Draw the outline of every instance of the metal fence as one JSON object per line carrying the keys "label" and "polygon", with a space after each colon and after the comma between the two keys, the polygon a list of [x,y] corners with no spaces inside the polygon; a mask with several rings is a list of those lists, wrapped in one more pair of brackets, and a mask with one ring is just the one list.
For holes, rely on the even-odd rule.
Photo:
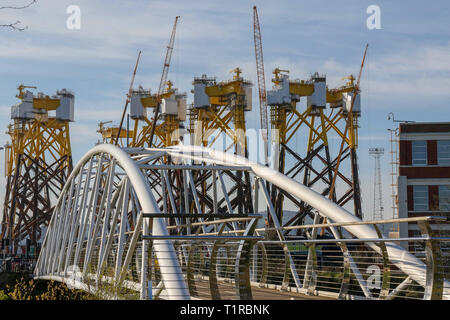
{"label": "metal fence", "polygon": [[36,259],[29,258],[13,257],[5,257],[7,258],[0,259],[0,272],[9,272],[28,273],[32,273],[36,263]]}
{"label": "metal fence", "polygon": [[[445,217],[422,217],[415,218],[341,224],[334,223],[320,225],[298,226],[297,229],[336,228],[342,235],[342,227],[350,225],[367,224],[373,225],[377,229],[380,224],[401,223],[417,224],[421,232],[420,236],[400,238],[386,238],[380,237],[375,239],[341,238],[290,238],[284,241],[268,239],[271,230],[258,228],[255,233],[267,239],[260,240],[237,241],[231,238],[236,236],[236,231],[230,232],[230,239],[223,238],[214,241],[212,236],[201,239],[202,235],[185,240],[179,236],[173,239],[191,297],[195,299],[270,299],[415,299],[449,299],[448,284],[450,277],[448,223]],[[164,298],[164,291],[160,285],[159,262],[154,256],[149,264],[150,299]],[[389,252],[399,247],[410,248],[409,253],[417,258],[416,265],[411,266],[411,258],[406,255],[402,258],[389,256]]]}
{"label": "metal fence", "polygon": [[[450,299],[449,289],[450,273],[450,241],[447,218],[437,217],[414,218],[363,222],[318,224],[281,228],[277,231],[290,232],[283,241],[274,238],[274,229],[260,228],[249,234],[242,230],[228,230],[220,228],[220,234],[172,235],[165,237],[172,240],[182,272],[192,299],[232,300],[237,299],[273,300],[278,299],[438,299]],[[91,291],[106,299],[142,299],[142,272],[146,272],[148,292],[146,296],[151,299],[169,299],[162,280],[162,272],[166,272],[166,284],[172,277],[175,284],[178,277],[168,275],[164,267],[168,262],[156,257],[155,250],[161,251],[161,238],[149,235],[138,241],[126,272],[118,278],[115,274],[117,263],[118,240],[116,235],[111,241],[111,249],[101,269],[99,269],[98,254],[94,254],[87,269],[83,268],[84,260],[75,261],[74,253],[69,258],[70,272],[59,275],[81,281],[87,291]],[[379,225],[393,222],[413,225],[421,232],[417,236],[400,238],[383,238],[379,230]],[[361,224],[373,225],[380,237],[368,239],[354,238],[345,233],[344,227]],[[338,238],[319,238],[321,228],[333,229]],[[195,225],[216,223],[223,226],[229,220],[222,219],[214,221],[196,222]],[[292,235],[296,229],[306,231],[307,238]],[[390,254],[399,248],[408,248],[404,255]],[[144,256],[142,251],[144,241],[148,241],[148,253]],[[86,249],[86,240],[80,248],[82,258]],[[149,259],[144,270],[142,261],[145,256]]]}

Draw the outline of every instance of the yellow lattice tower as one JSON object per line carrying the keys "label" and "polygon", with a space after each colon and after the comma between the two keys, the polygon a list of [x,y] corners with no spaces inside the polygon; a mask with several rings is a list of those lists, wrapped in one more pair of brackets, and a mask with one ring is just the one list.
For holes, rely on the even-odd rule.
{"label": "yellow lattice tower", "polygon": [[[329,89],[326,85],[326,78],[316,73],[308,81],[290,81],[286,70],[282,70],[278,68],[274,70],[274,88],[268,92],[268,103],[270,107],[271,129],[272,142],[274,146],[273,158],[274,166],[279,171],[297,179],[300,172],[304,173],[302,183],[311,186],[320,181],[327,186],[321,193],[329,197],[338,204],[343,205],[353,198],[355,203],[355,214],[360,213],[360,201],[358,180],[354,177],[348,178],[339,171],[338,175],[349,187],[341,198],[335,192],[328,194],[333,180],[333,170],[336,160],[330,153],[329,144],[330,136],[337,136],[344,140],[346,146],[345,151],[350,154],[352,175],[356,165],[357,131],[358,127],[357,120],[360,113],[359,95],[357,95],[357,102],[353,108],[353,112],[349,113],[352,98],[355,88],[352,76],[345,78],[350,80],[344,86],[334,89]],[[272,188],[272,195],[278,217],[282,221],[284,198],[290,196],[279,192],[276,188]],[[297,207],[300,207],[299,212],[295,217],[286,222],[287,225],[301,223],[308,212],[306,204],[297,202]],[[302,155],[300,150],[294,150],[287,145],[295,137],[300,138],[300,135],[306,139],[306,151]],[[298,104],[302,96],[307,98],[306,108],[302,111]],[[287,168],[287,155],[292,156],[295,163],[294,167]],[[350,125],[348,131],[343,130],[348,120]],[[317,161],[324,167],[316,168]],[[311,178],[312,172],[316,177]],[[315,166],[312,161],[316,161]]]}
{"label": "yellow lattice tower", "polygon": [[[183,123],[186,118],[186,93],[178,93],[178,89],[173,88],[173,83],[169,80],[165,91],[161,96],[161,118],[157,123],[155,130],[155,136],[151,147],[165,147],[174,145],[179,143],[179,139],[182,133]],[[151,91],[140,88],[131,92],[130,103],[130,116],[133,130],[122,128],[120,133],[119,146],[123,147],[127,146],[127,139],[129,147],[150,147],[148,143],[151,131],[152,123],[153,119],[147,115],[148,111],[156,108],[158,102],[156,94],[151,94]],[[120,127],[104,126],[112,121],[100,122],[98,132],[102,134],[103,143],[115,143]]]}
{"label": "yellow lattice tower", "polygon": [[[119,133],[119,127],[117,126],[104,126],[107,124],[113,122],[111,121],[107,121],[103,122],[99,122],[98,125],[98,130],[96,131],[102,135],[102,143],[110,143],[114,144],[117,139],[117,137]],[[126,147],[127,140],[128,138],[128,140],[133,138],[133,130],[129,130],[123,129],[121,130],[120,131],[120,137],[118,141],[118,145],[121,147]]]}
{"label": "yellow lattice tower", "polygon": [[[248,154],[246,136],[246,128],[245,113],[251,110],[252,104],[252,83],[240,77],[242,72],[240,68],[236,68],[231,71],[235,74],[232,80],[217,83],[215,78],[209,78],[205,75],[198,78],[194,78],[194,103],[190,110],[190,124],[191,144],[212,147],[217,142],[219,138],[227,138],[232,141],[228,146],[224,146],[225,152],[233,148],[235,153],[247,158]],[[232,194],[235,198],[229,201],[235,205],[239,213],[249,213],[253,212],[253,206],[251,197],[249,177],[248,173],[243,174],[239,171],[235,175],[229,172],[225,172],[236,184],[236,194]],[[205,178],[208,173],[197,172],[195,177],[196,181],[201,181],[201,188],[200,192],[205,199],[207,196],[207,191],[211,189],[211,185],[208,185]],[[202,203],[202,211],[205,212],[204,204]],[[194,206],[191,203],[191,213]]]}
{"label": "yellow lattice tower", "polygon": [[[251,98],[252,94],[252,84],[241,77],[242,69],[236,68],[231,71],[235,73],[232,80],[216,83],[215,79],[204,76],[194,79],[194,104],[190,111],[190,121],[191,133],[194,145],[212,146],[223,132],[226,135],[232,140],[232,144],[226,148],[227,150],[234,144],[236,153],[245,156],[247,152],[247,145],[245,137],[246,128],[245,123],[245,112],[251,110],[252,102]],[[218,134],[213,139],[209,140],[214,134]]]}
{"label": "yellow lattice tower", "polygon": [[[173,84],[170,80],[166,82],[167,88],[161,96],[161,120],[157,122],[155,129],[155,138],[153,140],[152,147],[164,147],[173,145],[178,143],[186,116],[186,93],[178,93],[177,89],[173,88]],[[140,90],[133,93],[131,108],[131,116],[134,121],[134,131],[136,134],[133,138],[131,146],[136,147],[142,147],[148,145],[152,124],[151,120],[147,117],[147,109],[152,109],[156,108],[158,102],[156,94],[150,94],[150,90]]]}
{"label": "yellow lattice tower", "polygon": [[8,133],[11,138],[11,143],[7,144],[5,152],[6,162],[5,172],[7,179],[6,193],[4,205],[1,237],[10,241],[10,249],[18,245],[20,240],[29,239],[35,249],[38,240],[43,240],[42,227],[47,226],[51,217],[54,204],[72,169],[72,160],[69,130],[69,122],[73,121],[74,109],[74,94],[65,89],[58,91],[56,95],[50,97],[41,93],[34,95],[29,91],[22,91],[26,88],[36,88],[20,85],[17,97],[22,101],[11,108],[11,116],[13,123],[8,126]]}

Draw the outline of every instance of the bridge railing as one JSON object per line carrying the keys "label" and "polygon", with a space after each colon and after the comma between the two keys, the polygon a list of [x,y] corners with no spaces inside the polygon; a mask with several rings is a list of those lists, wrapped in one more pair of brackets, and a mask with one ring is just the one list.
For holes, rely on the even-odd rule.
{"label": "bridge railing", "polygon": [[[258,243],[254,253],[256,262],[252,267],[253,285],[262,287],[301,293],[313,296],[320,296],[341,299],[391,299],[395,298],[418,299],[442,299],[443,291],[443,280],[448,279],[449,269],[441,253],[428,254],[426,242],[432,241],[439,245],[449,241],[448,239],[432,238],[427,239],[415,238],[401,238],[393,240],[384,239],[384,245],[394,242],[412,242],[420,248],[415,251],[415,255],[427,265],[426,288],[412,280],[411,274],[407,275],[389,261],[387,255],[381,255],[367,247],[367,243],[372,241],[381,244],[379,239],[369,240],[349,239],[328,241],[324,239],[314,240],[297,240],[281,242],[277,241],[262,241]],[[288,265],[283,245],[288,247],[295,264],[297,272],[303,276],[303,281],[301,289],[296,287],[288,268],[283,268],[283,264]],[[407,259],[396,262],[408,263]]]}
{"label": "bridge railing", "polygon": [[[120,149],[112,145],[98,145],[85,154],[74,169],[57,201],[34,273],[35,278],[61,281],[87,291],[105,292],[104,298],[163,298],[258,299],[263,291],[268,295],[288,291],[290,297],[300,293],[341,298],[362,298],[395,297],[396,293],[414,285],[424,288],[415,290],[426,299],[450,298],[450,286],[442,271],[449,263],[439,263],[448,243],[443,232],[448,229],[448,222],[431,217],[362,222],[351,213],[308,187],[270,168],[241,157],[201,147],[188,148],[178,147],[163,149]],[[290,193],[302,213],[305,204],[310,207],[305,214],[314,215],[315,224],[306,226],[303,219],[294,226],[282,227],[287,223],[277,215],[266,183]],[[378,227],[388,223],[415,224],[418,234],[396,239],[383,239]],[[258,228],[257,218],[262,216],[273,223],[272,228]],[[334,239],[320,239],[321,228],[326,228]],[[380,269],[381,289],[377,289],[376,274]],[[170,156],[176,165],[166,164],[164,159]],[[392,280],[396,271],[399,275],[400,284]],[[328,251],[319,241],[330,241]],[[336,223],[317,224],[322,218]],[[435,229],[438,221],[447,224]],[[257,207],[266,209],[263,215]]]}
{"label": "bridge railing", "polygon": [[[183,240],[182,236],[174,238],[174,243],[192,298],[203,299],[262,299],[297,298],[301,295],[338,299],[436,299],[449,298],[444,285],[450,278],[449,250],[450,238],[444,226],[448,226],[445,218],[437,217],[422,217],[416,218],[363,222],[348,224],[370,224],[376,227],[393,222],[417,224],[420,235],[400,238],[381,238],[359,239],[350,237],[338,239],[311,238],[307,239],[288,236],[285,241],[269,239],[271,230],[263,228],[256,229],[256,234],[265,237],[265,240],[253,240],[251,247],[242,247],[243,240],[239,241],[233,240],[231,233],[235,235],[240,233],[233,230],[223,232],[231,237],[220,241],[208,241],[208,235],[203,235],[204,239],[195,239]],[[425,267],[424,272],[420,272],[420,266],[410,266],[411,260],[407,258],[390,259],[389,252],[400,246],[407,248]],[[153,284],[152,292],[149,296],[154,299],[164,298],[163,289],[156,286],[159,281],[158,272],[158,261],[153,259],[149,278]],[[299,226],[298,229],[339,228],[347,224],[330,223],[319,225]],[[409,267],[413,267],[407,274],[404,270]]]}

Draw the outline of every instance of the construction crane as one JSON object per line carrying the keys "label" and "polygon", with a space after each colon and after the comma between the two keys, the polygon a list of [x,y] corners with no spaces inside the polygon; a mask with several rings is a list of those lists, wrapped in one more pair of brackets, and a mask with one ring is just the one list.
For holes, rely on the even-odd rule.
{"label": "construction crane", "polygon": [[[348,79],[347,87],[353,87],[353,93],[351,98],[351,102],[344,131],[344,136],[349,132],[349,143],[351,155],[351,167],[353,182],[355,186],[354,191],[354,213],[358,218],[363,219],[361,203],[361,197],[359,183],[359,177],[357,165],[357,157],[355,148],[356,146],[356,134],[354,134],[357,124],[356,125],[353,110],[356,99],[360,91],[360,81],[366,57],[368,47],[368,43],[366,45],[356,85],[354,82],[355,78],[351,75],[342,79]],[[329,197],[331,200],[335,192],[336,180],[341,162],[344,149],[344,145],[345,141],[343,140],[341,144],[335,167],[333,176],[330,187]],[[325,233],[325,228],[322,228],[321,235]],[[322,222],[326,224],[326,219]]]}
{"label": "construction crane", "polygon": [[261,34],[258,15],[257,8],[255,5],[253,8],[254,35],[254,41],[256,62],[257,76],[259,94],[260,112],[260,119],[261,125],[262,135],[264,146],[264,164],[267,165],[268,163],[268,125],[267,106],[266,87],[265,83],[264,66]]}
{"label": "construction crane", "polygon": [[[140,85],[138,90],[133,89],[134,81],[141,53],[139,53],[131,80],[126,102],[121,119],[119,127],[101,127],[99,131],[102,135],[103,143],[109,143],[125,145],[123,139],[131,139],[131,146],[137,146],[142,147],[146,144],[149,146],[157,146],[152,142],[155,135],[161,139],[162,144],[168,146],[176,142],[172,135],[179,131],[180,121],[185,119],[185,105],[186,95],[178,92],[172,88],[172,83],[167,78],[173,47],[175,37],[176,27],[179,16],[176,16],[173,28],[166,54],[161,78],[158,90],[155,94],[151,94],[150,89],[144,90]],[[134,122],[134,130],[122,130],[128,104],[130,104],[130,117]],[[153,119],[147,117],[147,108],[154,108]],[[165,117],[163,123],[157,123],[161,116]],[[145,123],[141,131],[139,128],[139,123]],[[174,106],[176,110],[177,115],[174,116]]]}
{"label": "construction crane", "polygon": [[287,70],[279,69],[278,67],[273,70],[274,78],[273,80],[272,78],[272,82],[276,84],[274,85],[280,85],[281,81],[281,79],[280,75],[282,72],[285,73],[289,73],[289,70]]}
{"label": "construction crane", "polygon": [[28,88],[37,89],[37,87],[35,86],[27,86],[23,84],[19,85],[17,89],[19,90],[19,94],[16,95],[17,98],[22,99],[25,97],[25,92],[24,94],[23,89]]}
{"label": "construction crane", "polygon": [[[141,54],[141,52],[140,50],[138,56],[135,66],[130,85],[126,101],[120,123],[117,134],[117,139],[116,137],[115,144],[117,145],[121,136],[122,127],[126,112],[129,102],[130,104],[131,95],[135,77]],[[113,136],[112,140],[114,138]]]}
{"label": "construction crane", "polygon": [[112,123],[112,121],[102,121],[98,123],[98,128],[97,132],[101,134],[102,138],[102,143],[108,143],[115,144],[122,147],[127,146],[124,140],[128,137],[133,137],[133,130],[122,130],[122,124],[120,127],[116,126],[104,126],[107,124]]}
{"label": "construction crane", "polygon": [[155,112],[153,121],[149,138],[149,146],[151,146],[160,110],[160,106],[161,96],[163,92],[166,83],[172,54],[173,50],[174,43],[177,23],[180,16],[176,16],[171,35],[168,46],[167,47],[165,59],[162,72],[161,79],[159,85],[157,96],[157,105],[155,109]]}
{"label": "construction crane", "polygon": [[[359,182],[358,172],[356,162],[356,152],[354,147],[356,143],[355,139],[355,135],[353,135],[355,124],[353,114],[353,109],[356,97],[359,93],[360,89],[360,81],[364,65],[368,47],[367,43],[364,53],[358,77],[357,82],[354,87],[353,94],[345,128],[344,135],[346,135],[348,130],[351,134],[350,136],[351,144],[349,145],[353,146],[351,149],[352,173],[353,178],[354,182],[358,184]],[[344,147],[344,141],[342,141],[338,157],[330,190],[330,198],[332,197],[335,187],[335,183],[339,166],[341,161],[341,157]],[[362,219],[362,211],[360,199],[360,193],[355,198],[355,215]],[[349,81],[353,84],[354,77],[352,75]],[[359,187],[355,189],[359,193]]]}

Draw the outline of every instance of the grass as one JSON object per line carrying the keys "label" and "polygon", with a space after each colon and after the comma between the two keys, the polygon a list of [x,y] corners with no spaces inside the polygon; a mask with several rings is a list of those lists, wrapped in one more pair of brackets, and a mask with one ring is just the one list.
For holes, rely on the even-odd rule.
{"label": "grass", "polygon": [[96,300],[96,297],[80,290],[70,290],[65,284],[52,281],[38,280],[34,280],[29,274],[21,273],[4,272],[0,274],[0,300]]}

